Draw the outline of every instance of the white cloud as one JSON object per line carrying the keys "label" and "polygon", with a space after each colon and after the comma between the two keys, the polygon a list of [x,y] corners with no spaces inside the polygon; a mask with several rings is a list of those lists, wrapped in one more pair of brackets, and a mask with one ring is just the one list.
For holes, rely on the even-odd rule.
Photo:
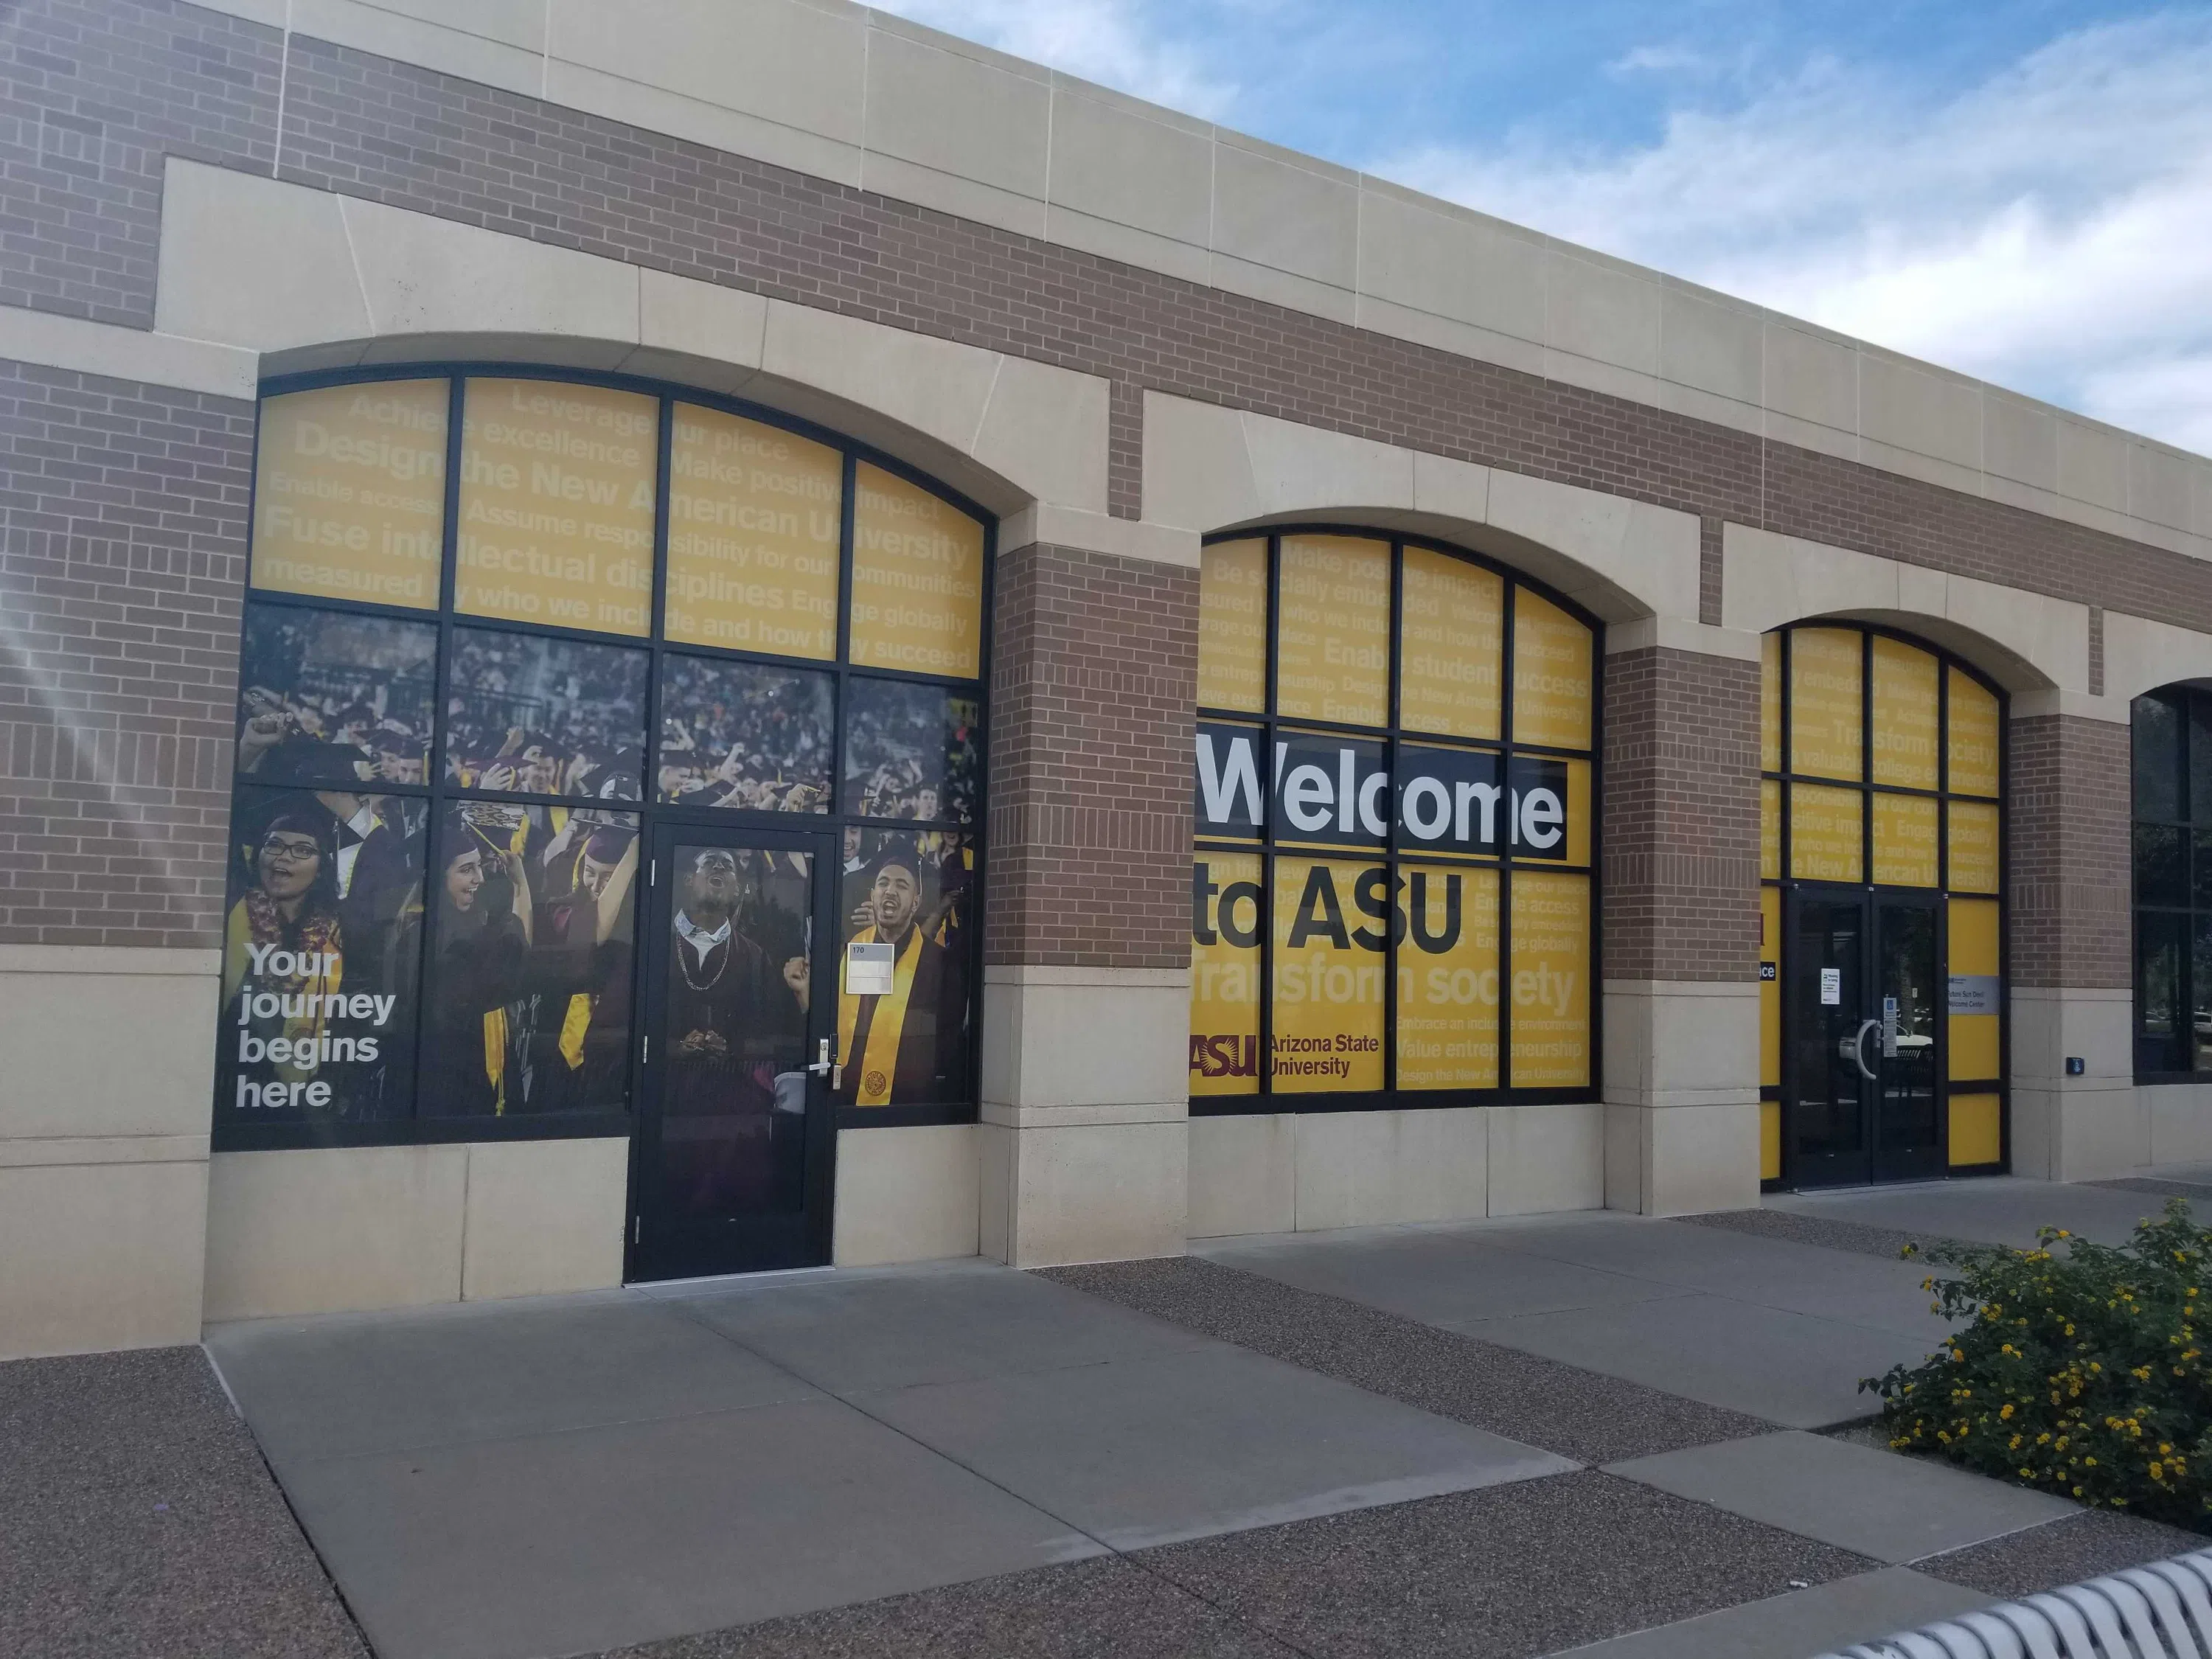
{"label": "white cloud", "polygon": [[2203,451],[2212,448],[2212,20],[2199,13],[2084,30],[2057,40],[1960,94],[1934,100],[1824,60],[1733,110],[1679,109],[1656,143],[1624,154],[1580,154],[1522,138],[1491,150],[1437,149],[1398,157],[1374,170],[1451,198]]}
{"label": "white cloud", "polygon": [[1224,114],[1237,97],[1236,84],[1211,72],[1195,46],[1168,38],[1152,0],[885,0],[881,8],[920,22],[1177,110],[1211,118]]}

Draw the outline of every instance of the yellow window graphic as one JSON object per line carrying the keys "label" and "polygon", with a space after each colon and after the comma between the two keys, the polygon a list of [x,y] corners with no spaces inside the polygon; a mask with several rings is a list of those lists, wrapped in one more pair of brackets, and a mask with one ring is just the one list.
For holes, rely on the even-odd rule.
{"label": "yellow window graphic", "polygon": [[1588,878],[1534,872],[1523,867],[1514,872],[1511,885],[1511,994],[1510,1082],[1516,1087],[1582,1087],[1589,1079],[1589,916]]}
{"label": "yellow window graphic", "polygon": [[1277,665],[1277,713],[1288,717],[1382,726],[1389,721],[1390,551],[1387,544],[1346,537],[1292,536],[1280,541],[1279,624]]}
{"label": "yellow window graphic", "polygon": [[1408,924],[1398,955],[1397,1082],[1402,1089],[1494,1088],[1498,1082],[1498,875],[1495,868],[1408,866],[1401,868],[1400,904]]}
{"label": "yellow window graphic", "polygon": [[670,641],[828,661],[836,655],[842,461],[838,452],[789,433],[722,412],[678,404],[672,435],[665,631]]}
{"label": "yellow window graphic", "polygon": [[1272,1088],[1280,1093],[1370,1091],[1383,1086],[1384,948],[1389,913],[1387,871],[1380,866],[1279,856],[1275,866]]}
{"label": "yellow window graphic", "polygon": [[251,585],[264,591],[428,609],[439,605],[450,392],[448,381],[437,379],[335,386],[272,397],[261,404],[251,560]]}
{"label": "yellow window graphic", "polygon": [[1937,659],[1929,653],[1879,635],[1872,640],[1873,671],[1872,691],[1873,779],[1875,782],[1917,789],[1935,790],[1939,786],[1939,678]]}
{"label": "yellow window graphic", "polygon": [[1948,902],[1949,999],[1948,1073],[1954,1081],[1990,1081],[2002,1077],[1999,905],[1993,900],[1953,898]]}
{"label": "yellow window graphic", "polygon": [[1953,1169],[1998,1164],[2002,1155],[2001,1100],[1995,1093],[1951,1097],[1948,1104],[1949,1127],[1948,1164]]}
{"label": "yellow window graphic", "polygon": [[1491,572],[1440,553],[1410,546],[1404,550],[1401,574],[1401,725],[1410,729],[1478,739],[1494,739],[1499,735],[1504,591],[1504,580]]}
{"label": "yellow window graphic", "polygon": [[1863,794],[1857,790],[1795,784],[1790,788],[1790,874],[1798,879],[1852,883],[1863,881]]}
{"label": "yellow window graphic", "polygon": [[1877,792],[1873,798],[1874,882],[1887,885],[1934,888],[1939,884],[1939,803],[1932,797],[1899,795]]}
{"label": "yellow window graphic", "polygon": [[633,392],[529,380],[472,379],[465,388],[454,604],[462,614],[639,636],[648,633],[652,586],[659,409],[655,399]]}
{"label": "yellow window graphic", "polygon": [[1513,699],[1514,738],[1516,742],[1572,749],[1589,749],[1592,732],[1593,640],[1591,631],[1556,606],[1524,587],[1515,593]]}
{"label": "yellow window graphic", "polygon": [[1782,876],[1781,843],[1782,838],[1781,783],[1772,780],[1763,780],[1760,784],[1760,876],[1762,879],[1779,879]]}
{"label": "yellow window graphic", "polygon": [[1948,788],[1954,792],[1993,798],[1999,793],[2000,709],[1996,696],[1960,670],[1952,667],[1948,675]]}
{"label": "yellow window graphic", "polygon": [[1994,894],[2000,890],[2001,874],[1998,807],[1994,804],[1955,800],[1949,803],[1949,887],[1954,891]]}
{"label": "yellow window graphic", "polygon": [[1791,770],[1821,777],[1857,781],[1863,776],[1862,634],[1834,629],[1801,629],[1791,633]]}
{"label": "yellow window graphic", "polygon": [[979,673],[984,529],[980,522],[915,484],[864,462],[856,465],[850,660],[853,664],[972,678]]}
{"label": "yellow window graphic", "polygon": [[1200,851],[1195,857],[1189,1070],[1189,1088],[1193,1097],[1256,1093],[1259,1087],[1261,944],[1265,908],[1261,861],[1257,854]]}
{"label": "yellow window graphic", "polygon": [[1267,542],[1256,538],[1209,545],[1202,550],[1199,633],[1198,705],[1260,713],[1264,710],[1268,622]]}
{"label": "yellow window graphic", "polygon": [[1760,717],[1761,749],[1760,769],[1765,771],[1782,771],[1781,715],[1781,672],[1782,635],[1778,632],[1762,635],[1762,669]]}

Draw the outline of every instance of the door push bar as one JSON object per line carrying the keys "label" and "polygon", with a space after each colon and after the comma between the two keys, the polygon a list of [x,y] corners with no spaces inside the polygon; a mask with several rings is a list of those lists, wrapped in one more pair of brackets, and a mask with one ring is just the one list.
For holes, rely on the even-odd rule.
{"label": "door push bar", "polygon": [[842,1066],[836,1059],[836,1038],[825,1037],[819,1041],[817,1061],[808,1066],[805,1070],[813,1074],[830,1076],[832,1089],[842,1085]]}
{"label": "door push bar", "polygon": [[1856,1034],[1838,1040],[1838,1056],[1852,1060],[1864,1079],[1870,1081],[1878,1080],[1876,1073],[1869,1066],[1864,1056],[1863,1045],[1869,1034],[1882,1029],[1882,1021],[1869,1018],[1863,1021]]}

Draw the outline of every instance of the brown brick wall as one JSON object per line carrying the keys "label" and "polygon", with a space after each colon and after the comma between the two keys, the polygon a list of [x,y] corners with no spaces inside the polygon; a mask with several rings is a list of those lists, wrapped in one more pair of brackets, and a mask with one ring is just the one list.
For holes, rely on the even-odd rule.
{"label": "brown brick wall", "polygon": [[1603,977],[1731,981],[1755,979],[1759,949],[1759,665],[1656,647],[1609,655],[1604,664],[1601,890]]}
{"label": "brown brick wall", "polygon": [[281,177],[1069,367],[1115,380],[1109,489],[1115,513],[1133,511],[1139,483],[1138,388],[1151,387],[1854,548],[1916,563],[2212,629],[2212,565],[1861,465],[1135,268],[544,103],[295,36],[287,79]]}
{"label": "brown brick wall", "polygon": [[277,31],[170,0],[33,0],[0,6],[0,302],[143,328],[152,325],[164,155],[174,155],[266,173],[274,161],[282,50]]}
{"label": "brown brick wall", "polygon": [[1000,556],[997,568],[992,666],[987,959],[989,963],[1186,969],[1189,961],[1189,876],[1192,839],[1192,764],[1196,689],[1198,579],[1195,570],[1036,544]]}
{"label": "brown brick wall", "polygon": [[2015,720],[2010,726],[2008,832],[2010,890],[2010,969],[2014,983],[2031,987],[2127,988],[2131,983],[2130,941],[2130,732],[2126,726],[2055,714]]}
{"label": "brown brick wall", "polygon": [[0,942],[209,946],[218,942],[252,425],[250,404],[0,362]]}

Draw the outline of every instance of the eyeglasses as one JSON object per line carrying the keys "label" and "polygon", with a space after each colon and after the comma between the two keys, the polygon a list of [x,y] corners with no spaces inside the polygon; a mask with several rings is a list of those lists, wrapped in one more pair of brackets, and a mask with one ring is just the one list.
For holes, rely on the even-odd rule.
{"label": "eyeglasses", "polygon": [[311,838],[304,837],[291,838],[272,836],[264,839],[261,848],[262,855],[266,858],[277,858],[294,862],[319,859],[320,850],[317,842]]}

